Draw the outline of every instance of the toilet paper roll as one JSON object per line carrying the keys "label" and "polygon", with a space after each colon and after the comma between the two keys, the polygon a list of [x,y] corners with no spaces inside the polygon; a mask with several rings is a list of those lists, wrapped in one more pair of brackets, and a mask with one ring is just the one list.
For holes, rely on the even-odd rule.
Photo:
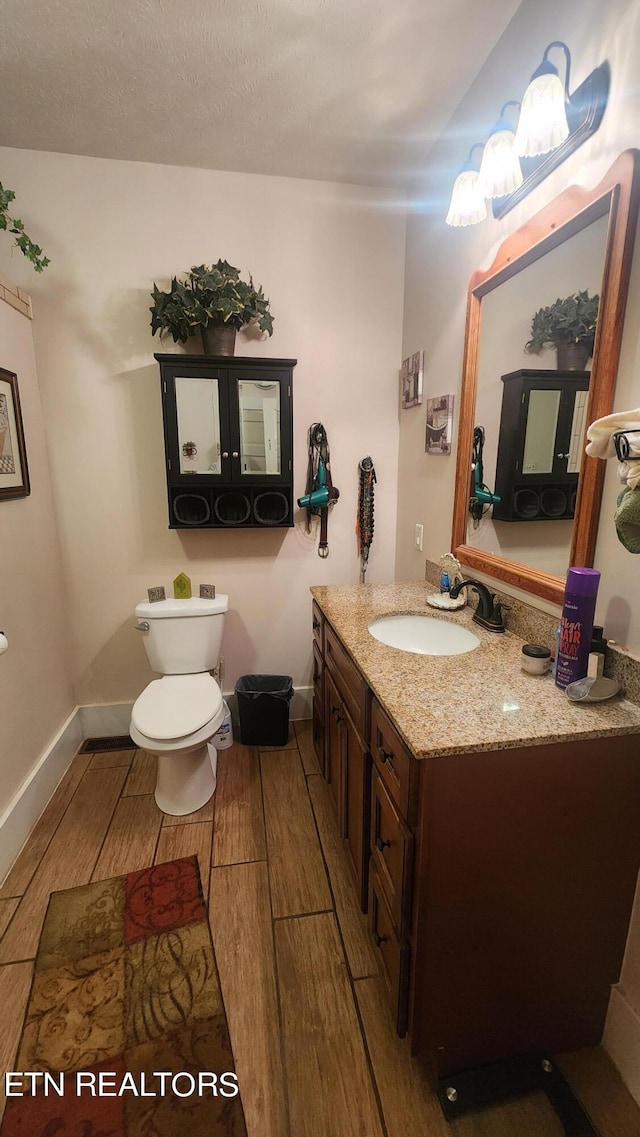
{"label": "toilet paper roll", "polygon": [[0,654],[2,654],[8,650],[8,641],[4,633],[0,632]]}

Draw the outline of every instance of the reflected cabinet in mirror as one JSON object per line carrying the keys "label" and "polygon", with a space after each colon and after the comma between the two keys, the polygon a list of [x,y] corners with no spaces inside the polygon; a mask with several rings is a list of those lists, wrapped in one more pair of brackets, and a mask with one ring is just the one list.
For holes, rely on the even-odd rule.
{"label": "reflected cabinet in mirror", "polygon": [[292,526],[293,522],[292,479],[292,373],[296,360],[172,355],[156,355],[161,373],[169,516],[169,528],[255,528]]}
{"label": "reflected cabinet in mirror", "polygon": [[[469,285],[454,504],[452,547],[463,564],[541,597],[561,604],[567,568],[572,564],[592,565],[605,464],[584,454],[585,431],[590,422],[612,411],[638,206],[638,151],[625,151],[596,188],[570,187],[503,242],[489,270],[474,272]],[[546,340],[541,347],[531,325],[535,314],[579,293],[596,302],[597,314],[592,361],[557,361],[556,349]],[[478,468],[482,473],[481,502],[471,500],[478,487]],[[568,319],[565,309],[555,318],[560,325]]]}

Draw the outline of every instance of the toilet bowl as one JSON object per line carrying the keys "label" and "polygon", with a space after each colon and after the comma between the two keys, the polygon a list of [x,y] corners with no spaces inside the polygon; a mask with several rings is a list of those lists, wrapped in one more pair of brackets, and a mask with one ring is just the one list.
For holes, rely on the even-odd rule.
{"label": "toilet bowl", "polygon": [[206,673],[167,675],[150,683],[134,703],[129,734],[140,749],[157,756],[158,766],[155,799],[161,811],[179,817],[194,812],[206,804],[215,790],[217,752],[209,743],[224,719],[225,711],[221,690],[213,677]]}

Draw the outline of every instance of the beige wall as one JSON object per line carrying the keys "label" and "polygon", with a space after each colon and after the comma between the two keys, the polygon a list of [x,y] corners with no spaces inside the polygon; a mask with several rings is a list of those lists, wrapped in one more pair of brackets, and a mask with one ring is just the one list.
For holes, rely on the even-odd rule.
{"label": "beige wall", "polygon": [[0,817],[75,705],[66,655],[66,622],[64,616],[64,586],[42,412],[35,365],[31,321],[0,298],[0,366],[17,374],[31,486],[30,497],[0,502],[0,626],[9,639],[9,650],[0,657]]}
{"label": "beige wall", "polygon": [[[73,674],[77,699],[80,704],[133,700],[151,677],[140,638],[132,630],[134,607],[151,585],[169,584],[184,569],[196,584],[209,581],[231,597],[223,645],[226,691],[243,672],[291,673],[297,687],[311,683],[310,584],[358,580],[355,534],[358,460],[370,453],[377,467],[376,536],[370,559],[370,580],[389,579],[393,576],[398,442],[397,379],[401,342],[405,224],[404,207],[390,208],[384,191],[289,179],[196,170],[4,149],[0,153],[3,183],[15,189],[22,219],[53,261],[37,281],[26,265],[35,310],[34,333],[51,456],[69,602]],[[152,352],[174,350],[174,343],[151,338],[148,312],[152,282],[223,256],[264,285],[275,317],[275,335],[262,344],[239,337],[236,354],[294,357],[299,361],[294,373],[295,495],[305,492],[308,425],[322,420],[330,438],[333,480],[342,493],[329,521],[330,556],[325,562],[317,556],[317,537],[306,535],[299,510],[293,531],[169,532],[167,522],[159,377]],[[14,275],[23,269],[15,255],[10,262]]]}
{"label": "beige wall", "polygon": [[[630,0],[569,0],[562,6],[551,0],[525,0],[456,113],[443,140],[431,155],[417,211],[408,220],[403,356],[423,346],[426,350],[425,396],[452,391],[459,396],[468,280],[476,267],[489,267],[500,241],[569,184],[595,185],[621,151],[640,146],[640,89],[637,62],[640,52],[640,8]],[[472,143],[482,140],[505,100],[520,97],[548,42],[560,38],[570,46],[573,57],[572,89],[601,61],[610,60],[613,89],[600,131],[502,221],[489,220],[472,228],[451,229],[443,224],[452,182]],[[434,560],[449,548],[454,484],[454,458],[424,456],[424,409],[401,413],[397,551],[397,578],[421,576],[425,556],[412,550],[414,522],[425,524],[426,554]],[[628,553],[617,540],[612,520],[618,485],[614,461],[608,463],[595,563],[602,573],[597,616],[608,634],[640,656],[640,608],[637,601],[639,558]],[[640,1055],[640,908],[636,905],[621,986],[621,998],[607,1024],[607,1043],[633,1091],[640,1097],[640,1083],[633,1069],[633,1053]],[[640,245],[637,241],[615,401],[617,410],[640,406]]]}

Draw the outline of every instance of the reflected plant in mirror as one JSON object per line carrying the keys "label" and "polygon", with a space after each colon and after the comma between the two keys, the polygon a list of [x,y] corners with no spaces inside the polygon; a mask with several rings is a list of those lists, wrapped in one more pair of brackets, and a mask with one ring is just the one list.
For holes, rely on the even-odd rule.
{"label": "reflected plant in mirror", "polygon": [[538,354],[547,346],[552,345],[557,349],[558,368],[564,370],[583,370],[593,354],[599,305],[599,295],[591,296],[586,289],[572,294],[536,311],[531,324],[531,338],[525,345],[525,351]]}

